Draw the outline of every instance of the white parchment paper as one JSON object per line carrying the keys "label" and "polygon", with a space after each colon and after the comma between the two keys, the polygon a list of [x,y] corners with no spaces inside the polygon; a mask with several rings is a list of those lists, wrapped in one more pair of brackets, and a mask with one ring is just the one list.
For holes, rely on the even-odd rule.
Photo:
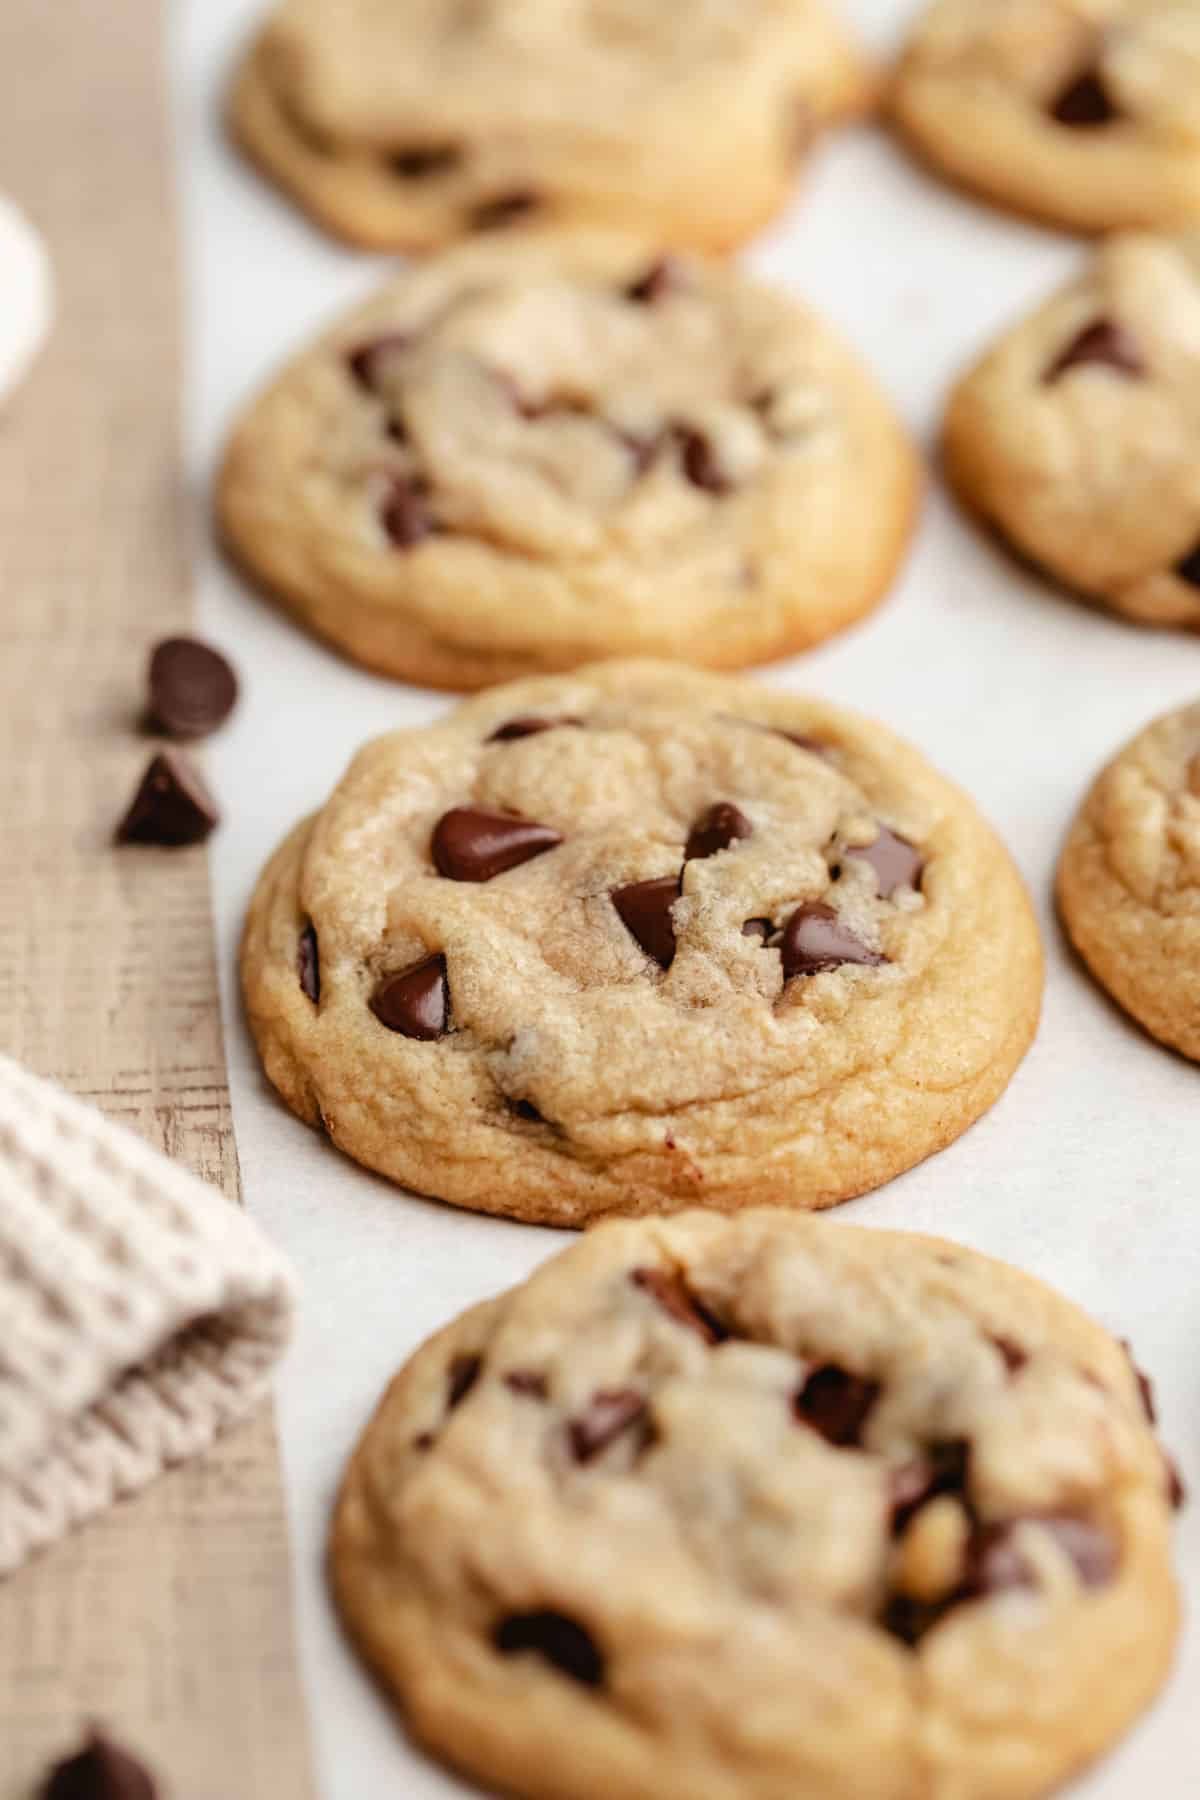
{"label": "white parchment paper", "polygon": [[[171,72],[179,129],[189,289],[188,466],[195,502],[200,627],[233,654],[244,680],[244,704],[210,752],[213,779],[227,811],[213,860],[234,1112],[248,1206],[298,1263],[307,1288],[302,1332],[279,1393],[303,1668],[325,1800],[427,1800],[468,1791],[413,1752],[336,1632],[322,1580],[323,1533],[338,1474],[387,1377],[425,1335],[468,1304],[513,1282],[558,1245],[557,1236],[407,1198],[357,1169],[287,1115],[265,1086],[239,1016],[233,963],[243,909],[261,862],[298,816],[320,803],[364,737],[437,716],[449,701],[356,672],[269,609],[218,562],[208,528],[208,483],[215,453],[235,406],[328,317],[372,287],[388,265],[330,245],[233,156],[219,131],[219,102],[229,63],[260,10],[255,0],[176,0]],[[1045,1014],[1039,1040],[1001,1104],[949,1151],[843,1213],[847,1221],[943,1232],[1048,1278],[1133,1342],[1157,1384],[1164,1431],[1194,1492],[1200,1489],[1200,1071],[1147,1040],[1098,991],[1065,948],[1049,899],[1061,836],[1093,771],[1138,725],[1200,689],[1200,639],[1144,632],[1084,609],[1025,575],[978,536],[932,479],[921,532],[906,572],[885,607],[856,631],[814,654],[763,672],[764,682],[826,693],[900,729],[971,791],[1011,844],[1039,905],[1050,959]],[[921,440],[930,445],[949,378],[995,332],[1071,270],[1086,250],[956,197],[910,165],[884,135],[863,129],[831,144],[779,227],[748,256],[753,266],[825,308],[875,367]],[[1163,1702],[1078,1791],[1089,1800],[1180,1800],[1200,1792],[1200,1632],[1190,1632]],[[881,49],[896,40],[912,0],[857,0],[850,9]],[[1200,1494],[1178,1530],[1179,1564],[1193,1599],[1200,1598]]]}

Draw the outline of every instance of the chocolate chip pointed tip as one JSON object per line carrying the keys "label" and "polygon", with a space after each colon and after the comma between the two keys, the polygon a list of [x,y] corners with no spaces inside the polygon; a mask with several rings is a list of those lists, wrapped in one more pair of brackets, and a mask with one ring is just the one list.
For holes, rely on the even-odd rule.
{"label": "chocolate chip pointed tip", "polygon": [[116,829],[115,840],[118,844],[133,844],[172,848],[188,847],[205,841],[219,822],[221,815],[214,799],[198,770],[179,752],[164,750],[154,755],[144,773],[128,809]]}
{"label": "chocolate chip pointed tip", "polygon": [[160,1789],[147,1768],[136,1758],[97,1728],[93,1728],[82,1750],[51,1768],[37,1800],[160,1800]]}
{"label": "chocolate chip pointed tip", "polygon": [[230,663],[220,651],[195,637],[177,636],[160,641],[151,652],[148,673],[148,718],[152,728],[174,738],[191,739],[202,737],[217,729],[232,713],[238,697],[238,680]]}
{"label": "chocolate chip pointed tip", "polygon": [[1109,125],[1120,117],[1119,110],[1109,91],[1100,68],[1094,65],[1073,77],[1058,94],[1050,109],[1052,118],[1061,125],[1076,129],[1092,129]]}
{"label": "chocolate chip pointed tip", "polygon": [[450,999],[445,956],[437,953],[411,968],[383,978],[370,999],[370,1010],[385,1028],[402,1036],[419,1041],[433,1041],[445,1035],[450,1026]]}

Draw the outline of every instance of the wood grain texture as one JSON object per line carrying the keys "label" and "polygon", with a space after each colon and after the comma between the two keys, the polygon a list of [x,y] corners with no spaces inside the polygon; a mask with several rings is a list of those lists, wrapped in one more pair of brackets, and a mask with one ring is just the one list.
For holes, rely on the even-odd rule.
{"label": "wood grain texture", "polygon": [[[90,1099],[238,1198],[238,1175],[223,1057],[205,853],[113,849],[110,832],[151,750],[137,731],[145,653],[155,637],[186,626],[190,609],[178,439],[179,309],[159,1],[4,0],[0,8],[0,188],[17,198],[50,241],[60,297],[56,333],[32,378],[0,416],[0,1047]],[[162,1770],[172,1800],[310,1800],[314,1791],[294,1656],[285,1516],[273,1427],[266,1416],[0,1585],[0,1800],[28,1800],[38,1774],[91,1717],[106,1721]]]}

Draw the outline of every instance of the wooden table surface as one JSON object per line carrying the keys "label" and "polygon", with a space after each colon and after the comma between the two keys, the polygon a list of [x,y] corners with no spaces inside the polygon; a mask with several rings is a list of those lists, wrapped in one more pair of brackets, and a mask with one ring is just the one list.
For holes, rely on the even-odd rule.
{"label": "wooden table surface", "polygon": [[[0,417],[0,1047],[90,1099],[223,1188],[236,1203],[240,1188],[221,1036],[205,851],[114,850],[110,831],[150,751],[136,721],[146,652],[157,636],[188,627],[190,608],[179,447],[180,311],[160,0],[4,0],[0,10],[0,189],[18,200],[49,240],[59,290],[56,331],[33,376]],[[160,1769],[171,1800],[312,1800],[314,1789],[294,1654],[286,1527],[273,1423],[263,1415],[198,1464],[176,1472],[0,1585],[0,1800],[27,1800],[48,1758],[70,1744],[87,1718],[105,1721]]]}

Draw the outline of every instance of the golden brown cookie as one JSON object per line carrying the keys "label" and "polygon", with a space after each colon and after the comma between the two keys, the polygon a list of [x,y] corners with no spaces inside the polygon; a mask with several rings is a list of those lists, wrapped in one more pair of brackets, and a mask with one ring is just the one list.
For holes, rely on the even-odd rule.
{"label": "golden brown cookie", "polygon": [[658,663],[613,663],[488,691],[427,728],[390,734],[363,749],[325,806],[290,835],[261,876],[245,934],[242,967],[248,1017],[269,1076],[290,1106],[357,1160],[416,1190],[470,1207],[558,1225],[701,1203],[733,1211],[757,1202],[821,1208],[876,1186],[952,1141],[998,1097],[1029,1044],[1038,1018],[1042,980],[1040,943],[1026,895],[1006,852],[966,797],[884,728],[824,703]]}
{"label": "golden brown cookie", "polygon": [[1150,1394],[1120,1346],[1065,1299],[1017,1270],[942,1241],[763,1212],[608,1225],[589,1233],[510,1293],[470,1311],[423,1346],[394,1380],[350,1463],[332,1531],[331,1575],[343,1619],[423,1744],[496,1790],[547,1800],[1039,1800],[1111,1744],[1155,1694],[1167,1672],[1179,1611],[1170,1558],[1170,1474],[1141,1404]]}

